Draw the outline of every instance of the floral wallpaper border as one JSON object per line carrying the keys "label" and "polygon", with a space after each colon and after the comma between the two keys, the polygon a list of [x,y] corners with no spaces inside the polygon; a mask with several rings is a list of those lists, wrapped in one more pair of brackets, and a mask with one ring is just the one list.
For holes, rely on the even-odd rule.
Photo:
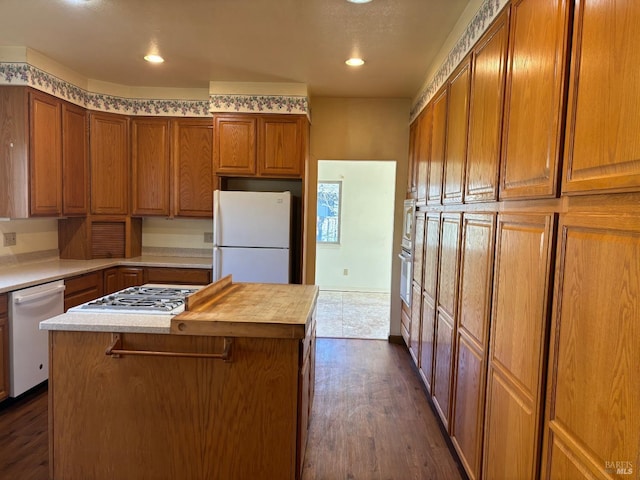
{"label": "floral wallpaper border", "polygon": [[431,81],[420,94],[415,104],[412,106],[410,114],[410,122],[415,119],[445,82],[464,57],[487,29],[503,8],[508,2],[508,0],[486,0],[482,5],[472,20],[467,27],[464,33],[449,54]]}
{"label": "floral wallpaper border", "polygon": [[307,97],[291,96],[212,95],[206,100],[178,100],[126,98],[90,92],[26,63],[12,63],[0,62],[0,85],[22,85],[29,86],[89,109],[131,115],[182,116],[209,117],[214,112],[284,113],[299,114],[309,114],[309,106]]}

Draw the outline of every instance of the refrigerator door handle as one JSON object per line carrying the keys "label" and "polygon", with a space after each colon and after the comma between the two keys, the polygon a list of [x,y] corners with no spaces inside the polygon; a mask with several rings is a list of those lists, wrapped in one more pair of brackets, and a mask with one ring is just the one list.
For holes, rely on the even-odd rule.
{"label": "refrigerator door handle", "polygon": [[213,217],[213,240],[214,246],[219,246],[220,242],[220,191],[215,189],[213,199],[214,208]]}
{"label": "refrigerator door handle", "polygon": [[221,263],[220,258],[221,252],[219,247],[215,246],[213,248],[213,269],[212,273],[214,282],[221,278]]}

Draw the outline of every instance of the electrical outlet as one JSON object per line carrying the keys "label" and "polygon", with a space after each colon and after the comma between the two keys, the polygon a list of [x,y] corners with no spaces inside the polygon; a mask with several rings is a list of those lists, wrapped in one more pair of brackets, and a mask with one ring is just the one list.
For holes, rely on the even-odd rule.
{"label": "electrical outlet", "polygon": [[213,243],[213,233],[211,232],[205,232],[204,235],[204,243]]}
{"label": "electrical outlet", "polygon": [[14,246],[16,245],[16,234],[15,232],[11,232],[9,233],[4,233],[4,242],[3,244],[5,247]]}
{"label": "electrical outlet", "polygon": [[343,271],[343,275],[346,276],[348,276],[349,275],[349,271],[346,267]]}

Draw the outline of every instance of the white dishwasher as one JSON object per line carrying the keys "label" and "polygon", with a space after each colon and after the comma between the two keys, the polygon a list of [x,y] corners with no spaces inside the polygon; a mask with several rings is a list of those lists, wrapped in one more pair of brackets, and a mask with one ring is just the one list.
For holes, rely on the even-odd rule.
{"label": "white dishwasher", "polygon": [[52,282],[9,293],[9,323],[10,345],[10,396],[15,397],[46,380],[48,376],[48,332],[39,328],[39,322],[63,313],[64,307],[64,284],[63,280]]}

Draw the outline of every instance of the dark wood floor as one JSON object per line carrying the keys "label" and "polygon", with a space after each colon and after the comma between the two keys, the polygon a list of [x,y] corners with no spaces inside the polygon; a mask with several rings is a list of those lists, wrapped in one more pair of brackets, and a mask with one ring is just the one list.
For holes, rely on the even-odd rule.
{"label": "dark wood floor", "polygon": [[[451,480],[464,478],[447,445],[415,371],[411,367],[409,356],[405,348],[385,341],[323,338],[317,340],[316,392],[304,470],[303,480],[359,480],[416,479]],[[47,390],[43,388],[6,407],[0,407],[0,480],[46,480],[48,473],[47,422]]]}

